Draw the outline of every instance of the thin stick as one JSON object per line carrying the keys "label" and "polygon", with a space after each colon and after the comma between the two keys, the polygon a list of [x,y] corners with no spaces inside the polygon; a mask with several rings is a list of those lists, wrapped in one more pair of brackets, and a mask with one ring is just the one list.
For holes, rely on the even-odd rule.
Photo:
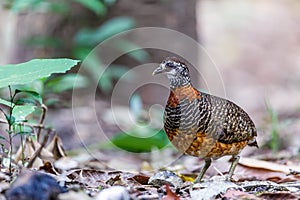
{"label": "thin stick", "polygon": [[50,133],[54,130],[52,129],[47,129],[47,132],[44,137],[41,145],[39,149],[35,152],[33,156],[29,162],[27,167],[30,168],[31,168],[35,160],[40,154],[42,150],[45,146],[48,140]]}
{"label": "thin stick", "polygon": [[[42,111],[42,113],[39,124],[41,127],[43,127],[45,118],[47,112],[47,108],[45,104],[43,104],[41,105]],[[37,141],[39,141],[40,137],[41,130],[42,128],[38,127],[37,136]]]}

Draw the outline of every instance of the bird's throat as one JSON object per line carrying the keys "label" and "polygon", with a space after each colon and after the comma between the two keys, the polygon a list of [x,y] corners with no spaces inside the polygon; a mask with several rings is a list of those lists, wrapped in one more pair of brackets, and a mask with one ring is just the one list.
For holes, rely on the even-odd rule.
{"label": "bird's throat", "polygon": [[189,86],[191,86],[190,79],[185,77],[180,77],[168,75],[168,77],[170,84],[170,88],[175,90],[177,88]]}
{"label": "bird's throat", "polygon": [[171,107],[176,107],[182,100],[187,99],[190,101],[192,101],[196,99],[200,99],[201,97],[201,93],[197,90],[190,84],[189,85],[177,87],[175,88],[171,88],[171,89],[168,101],[168,105],[171,105]]}

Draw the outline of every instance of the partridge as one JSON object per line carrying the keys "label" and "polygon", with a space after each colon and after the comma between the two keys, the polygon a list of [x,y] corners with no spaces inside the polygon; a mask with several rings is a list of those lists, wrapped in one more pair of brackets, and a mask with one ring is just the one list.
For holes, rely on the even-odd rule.
{"label": "partridge", "polygon": [[229,100],[198,91],[191,83],[189,71],[187,64],[175,57],[165,59],[153,72],[154,75],[163,73],[167,75],[170,85],[170,93],[164,113],[164,129],[171,143],[180,151],[187,154],[205,159],[204,166],[195,180],[195,182],[200,182],[211,163],[212,159],[214,160],[224,156],[232,155],[232,163],[227,177],[230,181],[239,159],[239,154],[246,145],[258,147],[256,140],[257,132],[254,123],[246,112],[240,107]]}

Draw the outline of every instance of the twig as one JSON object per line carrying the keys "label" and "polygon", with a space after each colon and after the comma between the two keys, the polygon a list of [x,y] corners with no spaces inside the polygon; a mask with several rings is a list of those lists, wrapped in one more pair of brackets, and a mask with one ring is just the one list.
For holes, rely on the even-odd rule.
{"label": "twig", "polygon": [[[44,125],[40,124],[30,124],[25,122],[21,122],[18,124],[25,126],[27,126],[33,128],[43,129],[46,127]],[[0,119],[0,123],[4,124],[8,124],[8,122],[6,120]]]}
{"label": "twig", "polygon": [[31,168],[35,160],[40,154],[42,150],[45,146],[48,140],[50,133],[54,130],[52,129],[47,129],[47,132],[44,137],[40,147],[34,154],[30,161],[29,162],[27,167],[30,168]]}
{"label": "twig", "polygon": [[290,171],[289,175],[288,173],[287,176],[292,175],[299,175],[300,173],[300,171],[296,171],[296,170],[289,169]]}
{"label": "twig", "polygon": [[[42,113],[39,124],[41,126],[43,126],[45,118],[47,112],[47,108],[45,104],[42,104],[41,107],[42,109]],[[38,127],[37,137],[37,141],[39,141],[41,130],[41,129],[42,128]]]}

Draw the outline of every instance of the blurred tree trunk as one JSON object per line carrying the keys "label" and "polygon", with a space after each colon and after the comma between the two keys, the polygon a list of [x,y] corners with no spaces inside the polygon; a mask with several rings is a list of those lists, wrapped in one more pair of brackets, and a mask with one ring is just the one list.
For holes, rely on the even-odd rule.
{"label": "blurred tree trunk", "polygon": [[118,16],[120,15],[125,16],[129,16],[133,17],[136,21],[138,27],[149,27],[153,26],[158,27],[163,27],[173,29],[182,32],[195,39],[197,39],[196,22],[196,0],[190,0],[186,1],[182,0],[140,0],[136,1],[128,0],[121,0],[112,7],[109,13],[109,17]]}
{"label": "blurred tree trunk", "polygon": [[[167,28],[181,32],[198,41],[198,36],[196,27],[196,0],[140,0],[136,1],[128,0],[119,0],[111,9],[109,13],[109,18],[122,15],[132,17],[136,20],[137,27],[160,27]],[[152,105],[153,103],[164,104],[169,93],[159,87],[155,87],[151,86],[145,86],[141,91],[143,102],[147,105]],[[166,52],[161,50],[153,49],[146,51],[150,54],[151,58],[150,62],[160,63],[165,57],[172,55],[172,52]],[[134,67],[140,63],[138,63],[127,57],[119,61],[128,66]],[[197,59],[198,53],[197,51],[193,51],[191,57]],[[142,78],[150,75],[148,74],[141,74]],[[197,75],[192,79],[196,82]]]}
{"label": "blurred tree trunk", "polygon": [[[196,0],[139,0],[135,1],[129,0],[119,0],[108,9],[108,13],[104,18],[96,15],[87,9],[78,4],[71,4],[71,12],[67,15],[59,15],[55,13],[22,13],[15,17],[18,19],[12,22],[17,27],[12,37],[17,38],[11,42],[16,47],[12,53],[9,61],[14,63],[21,62],[35,58],[41,57],[45,58],[50,57],[69,57],[72,53],[74,35],[83,27],[99,27],[100,24],[111,18],[119,16],[125,16],[132,17],[135,21],[137,27],[160,27],[167,28],[181,32],[196,40],[198,39],[196,27]],[[140,90],[145,104],[151,105],[154,103],[164,104],[167,92],[157,87],[147,87]],[[63,46],[58,47],[36,46],[30,46],[24,42],[30,38],[36,39],[44,36],[57,38],[63,42]],[[151,58],[148,62],[160,63],[165,57],[170,56],[172,52],[167,52],[155,49],[147,50]],[[127,56],[123,56],[121,59],[117,60],[118,63],[130,67],[134,67],[141,64]],[[191,57],[197,59],[198,51],[191,51]],[[141,74],[142,77],[149,76],[149,74]],[[196,77],[192,78],[195,82]]]}

